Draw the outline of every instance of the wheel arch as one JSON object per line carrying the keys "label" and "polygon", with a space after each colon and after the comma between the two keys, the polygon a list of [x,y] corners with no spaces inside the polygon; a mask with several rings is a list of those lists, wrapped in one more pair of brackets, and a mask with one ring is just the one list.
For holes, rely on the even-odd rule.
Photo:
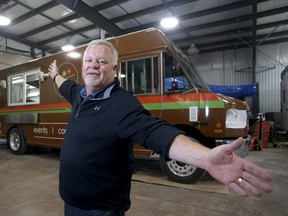
{"label": "wheel arch", "polygon": [[[195,183],[201,179],[205,174],[206,170],[200,168],[193,165],[186,164],[172,159],[167,160],[167,158],[162,156],[160,156],[160,164],[162,172],[170,179],[173,181],[181,183]],[[198,130],[194,127],[189,125],[180,124],[174,125],[174,126],[181,130],[185,132],[187,136],[195,140],[193,141],[199,142],[203,145],[207,147],[211,148],[215,147],[215,143],[214,139],[206,137]]]}
{"label": "wheel arch", "polygon": [[210,138],[205,136],[198,130],[194,127],[189,125],[179,124],[175,125],[178,129],[183,130],[186,134],[188,136],[193,138],[197,140],[203,145],[210,148],[214,148],[216,146],[215,141],[213,138]]}

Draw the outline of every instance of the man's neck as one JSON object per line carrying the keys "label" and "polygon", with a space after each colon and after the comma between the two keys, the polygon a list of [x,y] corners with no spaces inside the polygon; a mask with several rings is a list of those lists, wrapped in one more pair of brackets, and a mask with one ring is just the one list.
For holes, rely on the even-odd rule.
{"label": "man's neck", "polygon": [[105,88],[109,86],[113,83],[114,83],[115,79],[115,77],[112,81],[105,85],[100,85],[96,87],[93,87],[85,85],[86,91],[87,96],[91,95],[97,91],[101,89]]}

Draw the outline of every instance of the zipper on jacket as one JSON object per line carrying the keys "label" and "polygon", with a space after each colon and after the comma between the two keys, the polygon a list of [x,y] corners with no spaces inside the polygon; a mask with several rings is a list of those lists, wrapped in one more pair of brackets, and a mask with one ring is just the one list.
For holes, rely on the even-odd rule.
{"label": "zipper on jacket", "polygon": [[86,100],[83,100],[82,96],[79,94],[77,98],[77,103],[76,101],[75,108],[76,112],[75,119],[77,119],[80,111],[81,106],[84,102]]}

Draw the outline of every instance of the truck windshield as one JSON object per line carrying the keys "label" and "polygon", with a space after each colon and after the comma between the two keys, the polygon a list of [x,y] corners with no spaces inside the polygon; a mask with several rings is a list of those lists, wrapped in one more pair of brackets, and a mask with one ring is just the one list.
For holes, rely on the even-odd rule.
{"label": "truck windshield", "polygon": [[171,49],[172,55],[175,56],[175,57],[180,64],[180,67],[183,67],[183,70],[189,75],[192,80],[192,81],[196,88],[210,89],[206,83],[201,77],[198,73],[197,69],[195,67],[188,57],[179,49],[173,45],[172,44]]}

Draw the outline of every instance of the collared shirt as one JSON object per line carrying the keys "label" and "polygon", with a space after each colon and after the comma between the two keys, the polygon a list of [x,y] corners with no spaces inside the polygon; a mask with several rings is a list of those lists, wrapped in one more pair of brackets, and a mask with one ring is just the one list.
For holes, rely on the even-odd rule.
{"label": "collared shirt", "polygon": [[107,93],[106,94],[104,93],[103,97],[100,99],[105,99],[111,96],[110,95],[110,94],[113,87],[117,80],[115,77],[114,79],[111,83],[106,86],[102,88],[101,88],[90,95],[87,95],[87,91],[85,86],[81,89],[80,94],[84,101],[86,100],[90,100],[97,98],[100,93],[106,90],[109,90],[105,92]]}

